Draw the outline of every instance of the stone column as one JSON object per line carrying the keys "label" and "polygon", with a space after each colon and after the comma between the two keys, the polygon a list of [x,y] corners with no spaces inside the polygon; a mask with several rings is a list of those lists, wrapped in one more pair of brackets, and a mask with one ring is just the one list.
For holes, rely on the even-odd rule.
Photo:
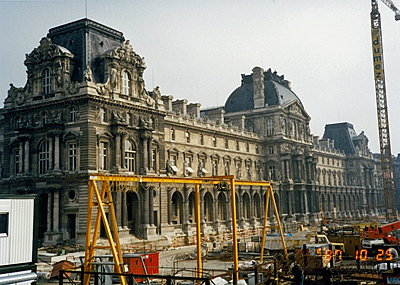
{"label": "stone column", "polygon": [[143,203],[145,206],[145,208],[142,214],[143,214],[143,224],[148,225],[149,223],[149,207],[148,209],[149,203],[149,190],[143,189],[144,202]]}
{"label": "stone column", "polygon": [[53,216],[52,218],[53,206],[53,194],[54,193],[50,192],[48,194],[47,212],[47,232],[51,232],[53,230],[52,226]]}
{"label": "stone column", "polygon": [[145,135],[142,137],[143,141],[142,145],[143,145],[142,162],[142,168],[144,173],[146,173],[148,168],[148,136]]}
{"label": "stone column", "polygon": [[59,230],[59,204],[60,206],[59,199],[59,190],[57,189],[55,190],[54,191],[54,196],[53,219],[54,231],[58,232]]}
{"label": "stone column", "polygon": [[154,197],[153,199],[154,194],[154,190],[152,186],[151,186],[148,191],[149,195],[149,205],[148,203],[149,211],[149,223],[150,225],[154,225]]}
{"label": "stone column", "polygon": [[59,139],[59,135],[55,135],[54,140],[54,170],[59,170],[60,168],[60,152]]}
{"label": "stone column", "polygon": [[115,160],[116,158],[115,166],[118,171],[120,169],[121,161],[121,138],[119,133],[118,132],[115,136]]}
{"label": "stone column", "polygon": [[121,165],[122,168],[126,168],[128,166],[126,165],[125,164],[125,142],[126,134],[124,133],[122,133],[121,136]]}
{"label": "stone column", "polygon": [[23,153],[23,141],[20,141],[19,144],[19,166],[18,173],[22,173],[23,171],[23,165],[22,161]]}
{"label": "stone column", "polygon": [[122,224],[123,228],[127,228],[128,227],[127,224],[127,193],[125,192],[120,193],[122,194],[121,208],[122,214],[121,212],[122,218]]}
{"label": "stone column", "polygon": [[30,157],[29,148],[30,148],[29,145],[29,140],[26,140],[25,142],[24,159],[24,172],[27,173],[29,172],[29,155]]}
{"label": "stone column", "polygon": [[53,168],[53,152],[54,146],[53,148],[54,141],[52,136],[49,140],[49,154],[50,152],[49,161],[49,170],[52,170]]}

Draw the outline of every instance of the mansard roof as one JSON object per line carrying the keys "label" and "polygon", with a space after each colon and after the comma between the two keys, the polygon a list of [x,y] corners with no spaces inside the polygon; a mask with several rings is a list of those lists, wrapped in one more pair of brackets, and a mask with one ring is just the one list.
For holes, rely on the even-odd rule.
{"label": "mansard roof", "polygon": [[[263,72],[264,78],[264,94],[265,106],[282,105],[294,100],[298,102],[303,107],[302,103],[299,98],[291,89],[290,82],[284,79],[284,75],[278,75],[276,71],[272,73],[271,68]],[[254,90],[252,74],[248,75],[242,74],[241,86],[232,92],[225,104],[225,112],[236,112],[238,111],[254,109]]]}
{"label": "mansard roof", "polygon": [[347,154],[353,154],[356,152],[356,148],[355,141],[357,141],[360,136],[366,136],[361,133],[359,137],[354,129],[353,125],[347,122],[339,123],[329,124],[325,125],[325,131],[322,139],[327,139],[334,140],[334,144],[335,148],[342,150]]}

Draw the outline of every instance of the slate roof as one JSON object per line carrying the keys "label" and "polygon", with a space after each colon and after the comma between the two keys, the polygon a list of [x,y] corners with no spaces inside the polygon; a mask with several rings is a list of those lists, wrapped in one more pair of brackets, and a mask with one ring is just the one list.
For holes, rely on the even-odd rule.
{"label": "slate roof", "polygon": [[[279,105],[283,105],[293,100],[298,101],[300,105],[304,108],[302,103],[297,95],[289,87],[290,82],[284,79],[284,75],[277,75],[277,71],[273,72],[269,69],[264,72],[264,88],[265,106]],[[253,80],[252,75],[246,75],[242,74],[242,79],[241,86],[235,89],[228,98],[225,104],[225,112],[236,112],[238,111],[254,109],[253,90]]]}

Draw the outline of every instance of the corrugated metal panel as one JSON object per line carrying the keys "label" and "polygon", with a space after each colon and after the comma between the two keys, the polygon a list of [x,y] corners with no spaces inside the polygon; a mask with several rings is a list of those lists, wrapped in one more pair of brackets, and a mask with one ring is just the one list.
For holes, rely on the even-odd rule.
{"label": "corrugated metal panel", "polygon": [[29,262],[33,261],[32,260],[33,230],[34,199],[26,199],[16,200],[12,199],[12,208],[10,216],[10,235],[11,239],[10,248],[10,264]]}
{"label": "corrugated metal panel", "polygon": [[0,265],[4,265],[22,263],[31,262],[32,260],[33,241],[34,201],[33,199],[0,199],[0,212],[8,206],[9,216],[9,233],[7,237],[0,237]]}
{"label": "corrugated metal panel", "polygon": [[22,271],[4,274],[0,274],[0,285],[5,284],[25,285],[29,285],[37,279],[37,275],[33,272],[29,270],[30,271]]}
{"label": "corrugated metal panel", "polygon": [[[11,240],[10,236],[5,236],[7,237],[0,237],[0,253],[1,251],[0,258],[0,265],[8,265],[10,260],[10,240]],[[0,200],[0,212],[10,212],[11,210],[11,200],[5,199],[4,200]]]}

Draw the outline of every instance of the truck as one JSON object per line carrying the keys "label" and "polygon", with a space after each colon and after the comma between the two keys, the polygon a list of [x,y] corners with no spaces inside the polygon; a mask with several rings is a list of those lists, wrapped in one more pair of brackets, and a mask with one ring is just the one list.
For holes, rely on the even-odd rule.
{"label": "truck", "polygon": [[[310,256],[315,256],[312,258],[321,258],[321,267],[325,267],[329,261],[333,257],[336,263],[337,262],[341,261],[344,250],[344,243],[330,242],[327,236],[323,234],[319,234],[310,232],[298,232],[294,234],[285,234],[284,238],[286,245],[288,251],[293,252],[297,255],[301,254],[302,250],[306,249],[306,254]],[[269,254],[274,254],[283,251],[283,247],[280,235],[278,234],[270,235],[266,235],[265,240],[264,250],[268,250]]]}
{"label": "truck", "polygon": [[[330,242],[327,236],[323,234],[320,234],[308,232],[298,232],[294,234],[284,234],[284,239],[288,250],[294,250],[294,248],[303,246],[305,244],[325,244],[329,245],[330,244],[335,247],[344,249],[344,243],[334,243]],[[279,234],[266,234],[265,240],[264,249],[270,251],[270,252],[279,251],[283,250],[283,247],[280,236]]]}

